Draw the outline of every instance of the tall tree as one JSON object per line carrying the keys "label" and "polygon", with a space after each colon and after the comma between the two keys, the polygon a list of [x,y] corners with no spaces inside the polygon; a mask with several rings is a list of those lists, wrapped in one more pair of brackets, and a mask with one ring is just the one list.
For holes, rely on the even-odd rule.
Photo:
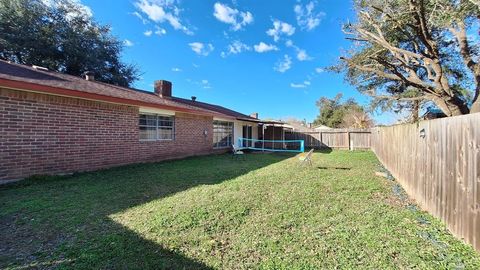
{"label": "tall tree", "polygon": [[347,80],[358,88],[358,90],[372,96],[376,99],[407,102],[416,101],[431,101],[448,116],[458,115],[480,111],[480,79],[479,44],[468,39],[468,33],[474,33],[474,27],[478,27],[480,9],[475,0],[354,0],[358,21],[346,24],[344,30],[350,40],[354,41],[354,46],[342,60],[341,68],[347,71]]}
{"label": "tall tree", "polygon": [[374,123],[373,121],[367,113],[363,110],[354,109],[346,112],[343,118],[342,122],[340,126],[344,128],[351,128],[364,129],[368,128],[373,127]]}
{"label": "tall tree", "polygon": [[[317,125],[321,124],[332,128],[351,127],[355,127],[360,128],[359,126],[371,125],[371,121],[365,111],[363,107],[358,104],[355,100],[349,99],[344,102],[342,100],[343,95],[340,93],[331,99],[326,97],[322,97],[318,100],[317,100],[316,104],[319,109],[319,114],[315,120],[314,120],[313,124]],[[362,121],[363,124],[356,125]]]}
{"label": "tall tree", "polygon": [[94,21],[88,10],[76,1],[70,0],[53,0],[49,1],[35,0],[0,0],[0,58],[22,64],[43,66],[56,71],[79,76],[88,71],[94,72],[97,80],[121,86],[128,86],[138,78],[139,74],[137,67],[121,62],[121,54],[124,43],[112,35],[108,26],[103,26]]}

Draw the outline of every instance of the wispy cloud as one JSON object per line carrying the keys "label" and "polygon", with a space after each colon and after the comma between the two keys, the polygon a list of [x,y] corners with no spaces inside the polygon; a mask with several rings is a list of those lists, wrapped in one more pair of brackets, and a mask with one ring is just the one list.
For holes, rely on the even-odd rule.
{"label": "wispy cloud", "polygon": [[292,36],[295,32],[295,27],[285,22],[283,22],[279,20],[274,20],[273,23],[273,28],[272,28],[266,31],[267,35],[272,36],[275,42],[277,42],[281,37],[282,36]]}
{"label": "wispy cloud", "polygon": [[197,84],[204,89],[211,89],[212,87],[212,86],[208,80],[203,79],[203,81],[202,79],[199,83],[195,83]]}
{"label": "wispy cloud", "polygon": [[267,44],[263,42],[261,42],[257,45],[254,45],[254,50],[259,53],[262,53],[270,51],[278,51],[279,49],[275,45]]}
{"label": "wispy cloud", "polygon": [[143,34],[148,37],[150,37],[153,33],[153,31],[152,30],[148,30],[143,33]]}
{"label": "wispy cloud", "polygon": [[159,36],[165,35],[167,32],[165,29],[158,26],[156,26],[156,29],[154,33]]}
{"label": "wispy cloud", "polygon": [[298,84],[292,83],[289,85],[293,88],[306,88],[306,85],[302,83]]}
{"label": "wispy cloud", "polygon": [[300,29],[310,31],[316,28],[320,23],[322,19],[322,18],[326,16],[326,13],[322,12],[314,12],[315,6],[315,2],[312,1],[310,2],[304,6],[300,4],[298,4],[294,6],[294,11],[296,16],[297,24],[302,28]]}
{"label": "wispy cloud", "polygon": [[296,56],[299,61],[303,61],[312,60],[313,58],[308,55],[305,49],[300,49],[300,48],[294,44],[292,40],[287,40],[285,44],[287,47],[291,47],[295,49],[296,53]]}
{"label": "wispy cloud", "polygon": [[284,73],[285,72],[291,68],[292,60],[292,59],[290,56],[286,55],[284,55],[283,59],[276,63],[274,67],[274,70],[280,72],[280,73]]}
{"label": "wispy cloud", "polygon": [[212,88],[208,80],[204,79],[203,80],[202,79],[200,83],[202,87],[202,88],[207,89],[208,89]]}
{"label": "wispy cloud", "polygon": [[199,42],[192,42],[194,43],[189,43],[189,45],[194,52],[198,54],[198,55],[207,56],[214,50],[214,46],[211,44],[206,44]]}
{"label": "wispy cloud", "polygon": [[177,67],[175,67],[171,69],[173,72],[180,72],[183,70]]}
{"label": "wispy cloud", "polygon": [[326,70],[322,69],[324,68],[319,67],[315,68],[315,72],[318,73],[322,73]]}
{"label": "wispy cloud", "polygon": [[300,48],[297,52],[297,59],[300,61],[305,61],[311,59],[308,55],[305,50],[301,49]]}
{"label": "wispy cloud", "polygon": [[214,5],[214,11],[213,15],[220,21],[227,24],[230,24],[233,31],[237,31],[241,29],[245,26],[252,23],[254,19],[252,14],[248,11],[244,12],[238,10],[230,7],[228,5],[217,2]]}
{"label": "wispy cloud", "polygon": [[147,19],[142,16],[139,12],[135,11],[136,12],[130,13],[141,20],[143,24],[147,24],[150,22]]}
{"label": "wispy cloud", "polygon": [[227,46],[227,51],[221,53],[221,56],[225,58],[226,57],[229,55],[234,54],[238,54],[245,51],[250,51],[251,49],[251,47],[245,44],[238,40],[236,40]]}
{"label": "wispy cloud", "polygon": [[124,42],[123,42],[126,47],[130,47],[134,46],[134,43],[131,41],[127,39],[125,39]]}
{"label": "wispy cloud", "polygon": [[[175,5],[177,1],[173,0],[164,1],[158,0],[138,0],[134,5],[152,21],[159,24],[167,22],[176,30],[180,30],[189,35],[192,35],[193,33],[189,28],[182,24],[180,17],[180,9]],[[143,17],[140,13],[140,18],[144,18]],[[134,15],[138,16],[134,12]]]}
{"label": "wispy cloud", "polygon": [[203,79],[199,81],[193,80],[189,78],[187,78],[186,81],[194,85],[199,86],[204,89],[208,89],[212,88],[211,84],[210,84],[209,80],[205,79]]}

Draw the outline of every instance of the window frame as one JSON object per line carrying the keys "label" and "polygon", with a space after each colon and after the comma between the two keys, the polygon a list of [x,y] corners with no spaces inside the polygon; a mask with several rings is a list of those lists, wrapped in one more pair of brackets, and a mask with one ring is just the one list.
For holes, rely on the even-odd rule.
{"label": "window frame", "polygon": [[[234,142],[235,127],[235,123],[233,121],[219,120],[213,120],[212,125],[213,126],[212,133],[212,138],[213,142],[212,142],[214,150],[215,149],[223,149],[231,147],[231,146]],[[219,132],[215,133],[215,125],[218,123],[225,123],[229,124],[227,125],[231,130],[231,139],[229,143],[227,140],[227,145],[223,146],[221,146],[217,145],[221,142],[215,142],[216,134],[221,133]],[[223,125],[222,127],[224,128],[227,126]],[[222,135],[225,132],[221,132]]]}
{"label": "window frame", "polygon": [[[175,119],[175,115],[168,115],[152,113],[146,113],[140,112],[139,115],[138,127],[139,129],[139,141],[174,141],[176,137]],[[144,139],[140,138],[140,128],[143,127],[155,127],[155,138],[151,139]],[[144,125],[140,124],[140,119],[142,115],[156,116],[155,117],[155,125],[147,125],[149,124]],[[160,138],[160,133],[158,132],[162,129],[171,129],[172,133],[172,138],[166,139]],[[160,126],[160,121],[169,121],[173,124],[170,126]],[[170,120],[161,120],[160,117],[164,117],[172,119]]]}

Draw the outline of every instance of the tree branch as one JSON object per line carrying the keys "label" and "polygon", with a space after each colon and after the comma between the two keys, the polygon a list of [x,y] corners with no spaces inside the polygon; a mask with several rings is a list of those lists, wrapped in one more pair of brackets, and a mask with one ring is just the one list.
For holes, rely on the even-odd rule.
{"label": "tree branch", "polygon": [[474,60],[472,56],[471,49],[468,43],[465,25],[463,21],[461,21],[457,23],[457,28],[453,27],[450,28],[450,32],[455,36],[459,45],[461,55],[462,55],[464,62],[469,69],[476,75],[480,72],[480,65],[476,62]]}

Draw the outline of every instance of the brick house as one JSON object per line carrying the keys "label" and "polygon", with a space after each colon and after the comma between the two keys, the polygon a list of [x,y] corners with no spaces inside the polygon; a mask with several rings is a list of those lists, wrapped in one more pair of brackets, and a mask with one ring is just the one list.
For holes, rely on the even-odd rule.
{"label": "brick house", "polygon": [[239,137],[258,138],[259,117],[246,115],[220,106],[197,101],[194,97],[187,99],[172,96],[172,84],[167,81],[156,81],[153,92],[115,86],[95,81],[93,74],[88,74],[83,78],[52,72],[39,67],[32,67],[0,61],[0,180],[24,178],[36,174],[59,174],[92,170],[133,163],[148,162],[227,151]]}

